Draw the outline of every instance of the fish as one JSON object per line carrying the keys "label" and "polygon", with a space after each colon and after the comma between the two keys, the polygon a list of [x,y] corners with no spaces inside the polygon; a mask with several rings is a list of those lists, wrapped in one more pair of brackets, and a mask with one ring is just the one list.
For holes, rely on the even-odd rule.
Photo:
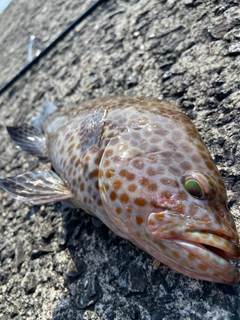
{"label": "fish", "polygon": [[99,98],[81,103],[77,106],[59,109],[47,100],[44,104],[43,111],[30,123],[6,128],[14,143],[24,151],[37,157],[41,163],[51,162],[51,169],[47,168],[40,171],[30,171],[11,177],[0,179],[0,187],[15,199],[38,205],[61,201],[67,201],[77,208],[81,208],[91,215],[98,218],[117,235],[129,241],[149,254],[157,261],[182,274],[192,278],[231,285],[238,283],[240,278],[239,272],[229,260],[238,261],[240,256],[239,236],[232,216],[227,205],[226,188],[219,172],[206,146],[192,122],[178,107],[167,101],[152,98],[115,96]]}

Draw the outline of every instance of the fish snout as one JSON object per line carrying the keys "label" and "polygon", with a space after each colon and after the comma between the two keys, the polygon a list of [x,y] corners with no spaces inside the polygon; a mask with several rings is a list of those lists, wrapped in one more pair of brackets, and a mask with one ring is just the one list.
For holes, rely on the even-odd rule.
{"label": "fish snout", "polygon": [[225,259],[240,260],[240,250],[239,239],[235,225],[225,224],[218,226],[210,226],[209,222],[199,221],[195,221],[192,219],[188,219],[181,215],[177,215],[168,211],[162,211],[164,212],[151,213],[148,218],[148,228],[152,236],[159,239],[180,240],[194,245],[203,247],[207,250]]}
{"label": "fish snout", "polygon": [[[238,238],[235,233],[235,229],[227,228],[210,228],[208,223],[201,221],[196,221],[189,219],[181,215],[177,215],[168,211],[151,213],[148,218],[148,229],[151,235],[154,239],[153,244],[156,249],[156,243],[160,243],[159,248],[160,251],[162,241],[168,248],[164,253],[164,257],[169,259],[165,263],[169,266],[188,276],[198,279],[233,285],[240,281],[240,276],[239,272],[229,260],[240,260],[240,248]],[[154,257],[161,261],[156,251]]]}

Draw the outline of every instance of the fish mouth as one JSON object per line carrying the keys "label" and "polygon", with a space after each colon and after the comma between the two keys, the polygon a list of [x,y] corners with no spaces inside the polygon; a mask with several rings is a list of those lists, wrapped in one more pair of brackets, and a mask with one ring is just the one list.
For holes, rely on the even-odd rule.
{"label": "fish mouth", "polygon": [[[164,211],[155,213],[151,212],[148,218],[148,229],[155,240],[158,239],[159,243],[163,242],[168,249],[164,251],[164,263],[170,267],[192,278],[233,285],[240,281],[240,274],[229,260],[240,260],[240,251],[239,238],[235,226],[228,223],[215,226],[212,224],[197,220],[187,219],[183,216],[174,214],[166,210]],[[157,251],[154,251],[154,257],[161,261]]]}
{"label": "fish mouth", "polygon": [[[188,232],[184,236],[184,237],[172,239],[176,244],[188,252],[188,257],[192,262],[196,259],[201,261],[195,271],[191,271],[191,277],[198,278],[205,280],[232,285],[237,284],[240,280],[240,274],[238,271],[228,260],[240,260],[240,246],[232,241],[229,237],[207,232],[199,231]],[[208,271],[206,275],[206,270]]]}
{"label": "fish mouth", "polygon": [[177,240],[182,241],[186,241],[195,245],[200,246],[223,258],[224,259],[236,260],[240,260],[240,245],[232,241],[230,237],[224,236],[220,234],[208,232],[209,231],[187,231],[184,236]]}

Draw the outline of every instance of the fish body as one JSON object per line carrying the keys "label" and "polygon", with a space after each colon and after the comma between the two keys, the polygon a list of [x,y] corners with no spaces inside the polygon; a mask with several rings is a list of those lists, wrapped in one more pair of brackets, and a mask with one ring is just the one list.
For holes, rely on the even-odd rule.
{"label": "fish body", "polygon": [[39,204],[69,199],[75,207],[80,208],[103,221],[111,230],[121,237],[127,239],[169,267],[185,275],[198,279],[229,284],[236,284],[240,278],[239,273],[227,259],[238,260],[240,255],[238,234],[232,217],[227,207],[227,199],[224,183],[205,145],[196,129],[188,117],[175,106],[165,101],[153,99],[122,97],[110,97],[88,101],[79,106],[62,110],[56,110],[52,107],[30,125],[7,128],[14,142],[24,150],[37,156],[43,162],[50,161],[55,171],[48,170],[41,172],[28,172],[21,175],[0,180],[0,186],[16,199]]}

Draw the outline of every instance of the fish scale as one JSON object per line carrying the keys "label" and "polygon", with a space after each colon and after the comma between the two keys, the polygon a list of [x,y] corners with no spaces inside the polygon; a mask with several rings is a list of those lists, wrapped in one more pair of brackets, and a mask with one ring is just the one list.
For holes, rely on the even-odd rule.
{"label": "fish scale", "polygon": [[9,133],[14,142],[25,151],[38,156],[41,162],[50,161],[55,171],[29,172],[15,177],[0,179],[0,186],[16,199],[27,201],[37,204],[64,200],[68,199],[75,206],[102,220],[112,231],[143,249],[159,261],[190,277],[221,283],[234,284],[239,281],[239,273],[227,259],[238,260],[240,255],[238,234],[232,217],[227,207],[227,199],[224,183],[205,145],[196,129],[187,116],[176,107],[168,102],[155,99],[124,97],[110,97],[92,100],[84,103],[79,106],[64,110],[58,110],[49,103],[51,110],[47,110],[46,105],[43,113],[29,125],[8,128]]}

